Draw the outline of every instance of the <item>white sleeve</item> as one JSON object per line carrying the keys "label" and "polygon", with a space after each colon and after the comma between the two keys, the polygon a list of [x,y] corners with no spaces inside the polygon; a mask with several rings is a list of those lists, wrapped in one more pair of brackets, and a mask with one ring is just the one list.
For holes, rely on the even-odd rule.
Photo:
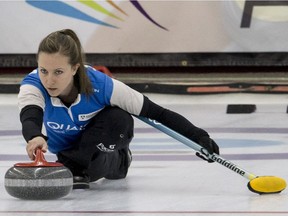
{"label": "white sleeve", "polygon": [[142,109],[144,100],[144,96],[140,93],[121,82],[117,80],[113,79],[113,90],[110,102],[112,106],[117,106],[126,111],[132,114],[139,115]]}
{"label": "white sleeve", "polygon": [[20,87],[20,90],[18,96],[18,104],[19,110],[23,110],[21,109],[28,105],[36,105],[40,107],[44,110],[45,106],[45,101],[43,95],[39,89],[33,85],[25,84]]}

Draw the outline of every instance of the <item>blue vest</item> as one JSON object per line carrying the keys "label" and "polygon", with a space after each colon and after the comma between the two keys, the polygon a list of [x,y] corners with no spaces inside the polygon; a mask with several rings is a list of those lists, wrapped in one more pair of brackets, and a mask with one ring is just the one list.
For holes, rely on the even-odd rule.
{"label": "blue vest", "polygon": [[43,121],[48,138],[48,149],[53,153],[57,153],[60,151],[71,148],[80,136],[81,132],[93,117],[106,106],[110,105],[110,101],[113,89],[113,82],[110,77],[98,71],[91,67],[87,67],[86,70],[93,87],[93,94],[87,96],[84,94],[78,94],[78,97],[74,103],[68,108],[61,102],[59,98],[50,96],[42,85],[39,77],[38,70],[35,70],[25,77],[21,84],[22,85],[28,84],[36,86],[42,93],[45,100],[45,107]]}

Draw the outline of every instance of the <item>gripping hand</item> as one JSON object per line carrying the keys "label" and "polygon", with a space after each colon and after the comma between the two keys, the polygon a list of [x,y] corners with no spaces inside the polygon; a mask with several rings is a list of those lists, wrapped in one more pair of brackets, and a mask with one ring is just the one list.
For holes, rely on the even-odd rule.
{"label": "gripping hand", "polygon": [[[219,151],[219,147],[215,142],[215,141],[208,136],[204,136],[199,139],[198,144],[208,150],[209,153],[212,154],[214,153],[219,155],[220,154]],[[197,151],[196,156],[197,156],[204,160],[209,161],[207,162],[211,163],[215,162],[204,155],[198,152]]]}

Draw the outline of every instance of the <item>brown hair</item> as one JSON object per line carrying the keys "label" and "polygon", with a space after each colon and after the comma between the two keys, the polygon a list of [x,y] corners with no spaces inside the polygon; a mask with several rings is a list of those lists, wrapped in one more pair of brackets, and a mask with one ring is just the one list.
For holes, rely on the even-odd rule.
{"label": "brown hair", "polygon": [[80,93],[84,93],[87,95],[92,93],[92,86],[90,81],[86,73],[86,70],[84,64],[84,59],[85,59],[80,41],[78,37],[74,31],[70,29],[65,29],[51,33],[42,40],[39,46],[37,54],[37,59],[38,61],[38,56],[40,52],[48,53],[50,54],[59,53],[70,58],[69,63],[73,66],[79,63],[80,65],[74,77],[74,82],[78,89]]}

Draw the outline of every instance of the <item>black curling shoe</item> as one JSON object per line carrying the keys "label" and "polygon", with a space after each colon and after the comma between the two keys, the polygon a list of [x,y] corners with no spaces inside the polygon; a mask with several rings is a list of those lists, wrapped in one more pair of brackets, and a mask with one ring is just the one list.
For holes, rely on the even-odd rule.
{"label": "black curling shoe", "polygon": [[90,179],[89,176],[73,176],[73,189],[88,189],[90,188],[89,181],[90,183]]}

